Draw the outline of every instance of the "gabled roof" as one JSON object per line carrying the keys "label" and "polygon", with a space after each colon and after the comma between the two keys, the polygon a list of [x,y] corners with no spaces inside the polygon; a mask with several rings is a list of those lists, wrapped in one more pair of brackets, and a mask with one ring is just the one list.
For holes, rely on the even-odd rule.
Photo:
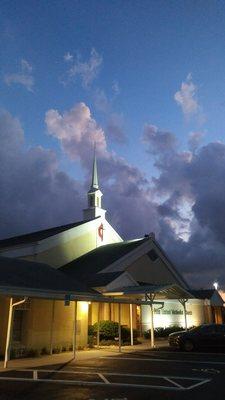
{"label": "gabled roof", "polygon": [[57,234],[73,228],[84,224],[92,220],[82,221],[84,220],[61,226],[51,228],[34,232],[29,233],[24,235],[17,236],[1,240],[0,241],[0,249],[7,248],[12,246],[23,245],[33,243],[47,238],[53,236]]}
{"label": "gabled roof", "polygon": [[84,283],[81,283],[74,279],[70,279],[62,272],[46,264],[14,258],[0,257],[0,286],[11,287],[9,288],[16,287],[27,288],[31,289],[54,290],[55,291],[60,290],[78,292],[88,292],[88,290]]}
{"label": "gabled roof", "polygon": [[145,238],[143,239],[120,242],[101,246],[89,252],[69,263],[59,268],[69,276],[74,277],[80,280],[84,280],[88,285],[96,284],[102,282],[103,286],[104,285],[110,282],[110,278],[114,279],[124,272],[122,271],[116,272],[102,273],[98,273],[102,270],[125,255],[136,249],[146,241],[149,239]]}

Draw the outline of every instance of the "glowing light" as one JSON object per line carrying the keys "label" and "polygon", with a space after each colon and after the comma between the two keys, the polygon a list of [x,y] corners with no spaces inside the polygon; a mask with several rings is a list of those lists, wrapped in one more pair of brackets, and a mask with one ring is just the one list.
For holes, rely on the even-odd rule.
{"label": "glowing light", "polygon": [[81,313],[85,314],[86,313],[88,312],[89,302],[82,301],[81,303],[80,301],[80,307]]}
{"label": "glowing light", "polygon": [[213,284],[214,289],[217,290],[218,290],[218,287],[219,285],[217,281],[216,280]]}

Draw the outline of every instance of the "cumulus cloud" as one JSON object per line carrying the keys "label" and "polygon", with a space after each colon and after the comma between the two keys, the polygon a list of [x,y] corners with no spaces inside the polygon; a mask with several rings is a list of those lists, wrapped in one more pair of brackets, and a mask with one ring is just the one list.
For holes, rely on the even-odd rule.
{"label": "cumulus cloud", "polygon": [[[225,249],[225,230],[223,222],[225,217],[225,187],[223,183],[223,179],[225,172],[225,143],[209,143],[204,146],[194,147],[193,152],[180,150],[171,146],[170,140],[165,142],[165,135],[159,135],[155,146],[155,136],[152,143],[152,134],[145,136],[146,151],[153,148],[155,164],[159,172],[158,177],[154,179],[154,189],[160,200],[158,207],[160,229],[159,230],[159,240],[165,247],[176,264],[181,268],[192,283],[211,285],[210,279],[219,279],[221,283],[225,285],[225,263],[224,259]],[[194,135],[191,139],[199,141],[199,137]],[[162,139],[162,144],[157,143]]]}
{"label": "cumulus cloud", "polygon": [[0,112],[0,157],[1,161],[0,172],[0,185],[1,189],[0,204],[0,237],[3,238],[63,224],[75,221],[81,219],[81,211],[83,204],[83,189],[81,185],[72,179],[65,173],[60,170],[56,156],[54,152],[39,146],[27,149],[25,145],[25,139],[23,130],[18,119],[14,118],[7,112]]}
{"label": "cumulus cloud", "polygon": [[62,82],[74,81],[80,77],[82,85],[84,88],[88,88],[97,76],[101,67],[102,63],[103,60],[101,55],[93,48],[92,48],[89,59],[86,61],[82,61],[80,56],[79,55],[75,58],[74,62],[73,60],[70,53],[68,53],[64,56],[64,60],[68,62],[69,61],[73,61],[72,65],[66,73],[66,79]]}
{"label": "cumulus cloud", "polygon": [[185,81],[183,82],[182,82],[180,90],[175,93],[174,98],[176,102],[181,108],[185,117],[190,117],[197,114],[200,110],[200,107],[198,103],[197,96],[197,87],[194,83],[192,77],[193,76],[189,73]]}
{"label": "cumulus cloud", "polygon": [[34,82],[34,78],[32,74],[33,68],[29,62],[28,64],[28,60],[22,59],[20,63],[20,68],[18,72],[7,74],[4,76],[4,80],[7,85],[18,84],[24,86],[27,90],[32,92],[33,90]]}
{"label": "cumulus cloud", "polygon": [[204,133],[202,132],[196,131],[198,132],[191,132],[189,135],[188,141],[189,149],[193,152],[195,152],[199,147],[203,139],[204,135]]}

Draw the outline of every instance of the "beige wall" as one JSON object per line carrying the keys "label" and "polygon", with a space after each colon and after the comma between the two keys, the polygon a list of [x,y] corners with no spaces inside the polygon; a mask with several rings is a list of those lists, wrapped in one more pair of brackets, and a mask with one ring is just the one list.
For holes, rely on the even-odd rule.
{"label": "beige wall", "polygon": [[146,255],[144,255],[130,265],[127,270],[130,274],[136,281],[140,281],[145,283],[158,284],[164,284],[177,283],[177,282],[172,274],[164,263],[160,258],[154,262],[150,260],[150,258]]}
{"label": "beige wall", "polygon": [[[100,321],[105,320],[109,320],[117,322],[119,321],[119,311],[118,304],[101,303],[100,306]],[[130,308],[129,304],[121,304],[121,325],[127,326],[130,327]],[[91,305],[89,319],[89,324],[92,325],[98,321],[98,310],[99,304],[97,303],[92,303]],[[136,309],[137,309],[136,305],[132,305],[133,321],[133,328],[135,329],[137,325],[137,316]]]}
{"label": "beige wall", "polygon": [[[75,303],[71,302],[69,306],[65,306],[63,301],[57,301],[37,299],[31,299],[27,308],[23,312],[22,339],[20,343],[12,343],[12,348],[17,348],[36,349],[40,351],[44,348],[48,351],[50,350],[51,334],[51,326],[52,328],[52,345],[53,349],[62,349],[71,350],[73,341],[74,318],[75,312]],[[77,302],[77,334],[76,339],[77,349],[87,345],[88,325],[88,303],[84,302]],[[0,354],[4,353],[6,338],[8,316],[9,298],[0,298]]]}
{"label": "beige wall", "polygon": [[56,246],[49,248],[49,249],[35,255],[26,256],[21,258],[33,261],[46,263],[52,266],[57,268],[68,263],[73,260],[90,251],[96,247],[96,239],[95,234],[92,230],[80,236],[70,240],[70,241],[58,243]]}

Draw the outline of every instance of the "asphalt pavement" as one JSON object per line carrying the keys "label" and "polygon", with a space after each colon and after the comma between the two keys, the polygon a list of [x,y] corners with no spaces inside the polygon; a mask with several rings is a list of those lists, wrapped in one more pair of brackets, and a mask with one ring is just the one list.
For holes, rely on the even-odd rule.
{"label": "asphalt pavement", "polygon": [[73,399],[100,400],[125,400],[158,398],[156,400],[167,399],[185,399],[225,400],[225,354],[219,353],[187,353],[162,350],[160,351],[145,350],[128,353],[104,355],[99,357],[53,365],[14,369],[0,372],[0,400],[69,400]]}

